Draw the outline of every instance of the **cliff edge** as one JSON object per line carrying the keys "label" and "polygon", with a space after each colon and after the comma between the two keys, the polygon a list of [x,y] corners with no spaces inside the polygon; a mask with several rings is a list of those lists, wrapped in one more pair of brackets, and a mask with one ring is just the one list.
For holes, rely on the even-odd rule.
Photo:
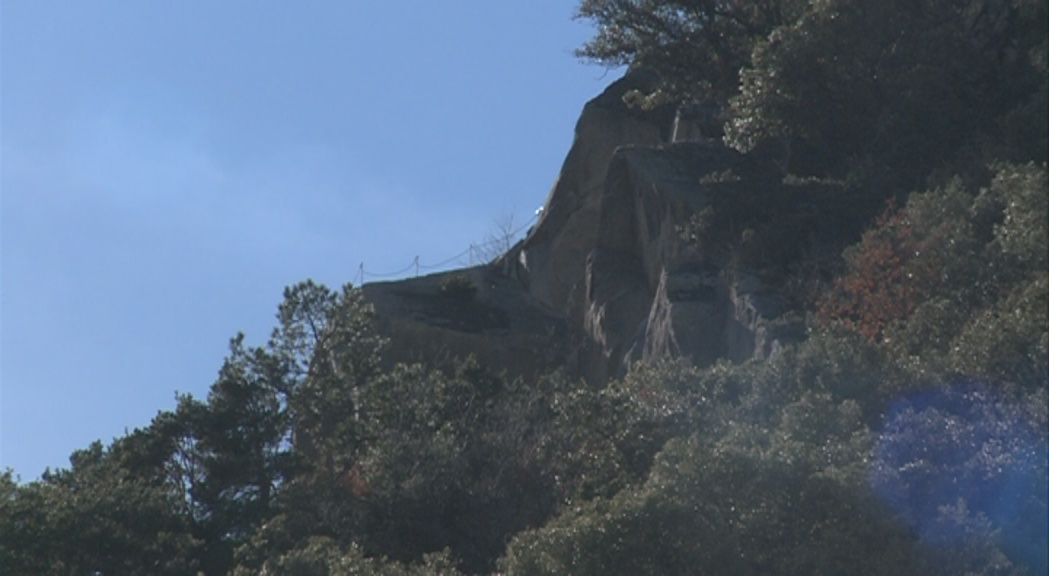
{"label": "cliff edge", "polygon": [[405,280],[365,285],[364,294],[375,305],[381,329],[393,338],[389,361],[423,361],[445,366],[452,358],[473,354],[485,364],[517,375],[530,376],[559,367],[598,386],[623,373],[632,363],[682,355],[703,366],[722,358],[737,361],[773,354],[780,341],[804,337],[799,323],[775,322],[791,305],[760,273],[688,242],[682,230],[717,197],[741,188],[774,190],[782,179],[774,163],[741,154],[686,127],[674,110],[643,110],[626,105],[623,98],[632,91],[651,90],[658,78],[641,70],[626,75],[585,105],[575,130],[575,138],[538,221],[526,238],[490,265]]}

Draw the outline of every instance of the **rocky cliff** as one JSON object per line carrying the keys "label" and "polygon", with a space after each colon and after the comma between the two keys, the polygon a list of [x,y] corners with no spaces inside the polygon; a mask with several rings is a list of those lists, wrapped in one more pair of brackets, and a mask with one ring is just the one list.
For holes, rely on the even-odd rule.
{"label": "rocky cliff", "polygon": [[[801,337],[797,324],[774,322],[790,304],[754,272],[686,242],[681,231],[731,181],[732,186],[771,187],[781,179],[773,164],[744,156],[684,125],[674,110],[642,110],[623,103],[630,91],[647,91],[656,80],[644,71],[625,76],[585,106],[576,127],[575,139],[539,220],[527,237],[493,265],[399,281],[365,285],[365,294],[376,306],[381,328],[394,339],[390,361],[426,361],[440,364],[472,352],[485,364],[526,376],[558,367],[597,385],[623,373],[632,362],[683,355],[702,365],[724,358],[736,361],[773,354],[778,341]],[[466,290],[448,289],[456,284],[473,286]]]}

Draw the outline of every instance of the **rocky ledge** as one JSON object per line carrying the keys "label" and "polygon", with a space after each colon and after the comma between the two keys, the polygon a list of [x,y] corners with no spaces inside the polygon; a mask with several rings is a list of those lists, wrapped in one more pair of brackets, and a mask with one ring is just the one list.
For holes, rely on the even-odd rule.
{"label": "rocky ledge", "polygon": [[[701,366],[723,358],[735,361],[772,355],[782,341],[804,338],[800,323],[782,320],[791,304],[757,272],[700,251],[684,240],[681,231],[693,215],[705,209],[730,174],[734,186],[771,187],[782,179],[773,164],[740,154],[695,130],[685,130],[667,110],[644,111],[625,105],[623,96],[630,91],[650,89],[656,79],[643,72],[627,75],[586,105],[576,127],[575,139],[538,222],[525,239],[494,264],[418,278],[366,285],[363,292],[376,308],[381,329],[396,342],[387,361],[422,361],[446,366],[452,359],[472,354],[486,364],[523,377],[558,368],[598,385],[623,373],[631,363],[684,355]],[[674,135],[688,134],[689,141],[670,142]]]}

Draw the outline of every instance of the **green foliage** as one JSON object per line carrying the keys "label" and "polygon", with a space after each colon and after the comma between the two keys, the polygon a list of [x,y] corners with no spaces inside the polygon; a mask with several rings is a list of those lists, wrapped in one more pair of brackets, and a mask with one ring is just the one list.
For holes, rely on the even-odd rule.
{"label": "green foliage", "polygon": [[954,340],[950,351],[948,365],[959,371],[988,378],[1002,385],[1011,384],[1027,389],[1044,387],[1049,378],[1049,276],[1044,272],[1030,281],[1020,285],[1002,299],[998,305],[981,312],[967,323]]}
{"label": "green foliage", "polygon": [[712,98],[723,101],[737,90],[739,70],[748,60],[753,44],[777,26],[792,19],[793,15],[804,6],[803,2],[772,0],[749,2],[699,2],[680,0],[583,0],[577,9],[576,17],[593,21],[598,32],[576,53],[581,57],[609,66],[626,65],[651,68],[660,73],[664,80],[662,92],[672,94],[674,98]]}
{"label": "green foliage", "polygon": [[[366,557],[362,549],[358,546],[352,544],[344,549],[333,540],[325,537],[310,537],[300,546],[267,563],[261,573],[292,576],[456,576],[461,573],[456,569],[447,552],[427,555],[420,564],[406,566],[396,562]],[[246,575],[249,573],[239,570],[234,572],[234,576]]]}
{"label": "green foliage", "polygon": [[237,550],[238,563],[247,573],[278,564],[308,537],[324,537],[340,548],[356,546],[368,557],[389,557],[402,562],[425,562],[425,556],[444,550],[470,573],[489,570],[511,534],[547,519],[556,504],[551,478],[545,477],[539,448],[548,415],[540,387],[530,387],[519,381],[507,381],[466,360],[451,375],[417,366],[399,366],[377,377],[362,390],[358,442],[353,449],[352,465],[328,483],[328,476],[308,465],[284,487],[278,501],[278,514],[259,529],[251,540]]}
{"label": "green foliage", "polygon": [[543,439],[543,449],[549,462],[562,499],[567,502],[599,496],[607,497],[626,487],[643,479],[655,454],[675,431],[687,411],[687,401],[670,392],[657,374],[670,374],[693,370],[682,363],[635,370],[627,380],[613,382],[607,388],[599,390],[580,385],[563,387],[556,391],[550,404],[552,419],[550,431]]}
{"label": "green foliage", "polygon": [[859,245],[845,252],[848,273],[839,278],[820,303],[819,310],[824,318],[844,321],[868,338],[879,339],[893,325],[908,318],[924,302],[934,294],[968,276],[972,280],[969,265],[976,246],[969,215],[972,198],[956,185],[939,191],[913,196],[906,207],[898,209],[889,208],[864,235]]}
{"label": "green foliage", "polygon": [[[22,487],[0,476],[0,564],[6,571],[51,574],[99,569],[106,573],[356,574],[449,574],[503,571],[508,574],[843,573],[874,574],[1016,573],[1017,566],[1043,563],[1026,542],[1037,540],[1045,471],[1022,436],[1007,435],[1017,421],[1033,431],[1045,428],[1044,387],[1027,381],[1019,408],[1006,412],[977,403],[948,412],[894,407],[883,430],[884,403],[936,379],[893,366],[892,352],[849,331],[823,331],[767,362],[694,368],[681,361],[637,366],[624,378],[598,390],[554,374],[534,382],[508,381],[468,359],[450,374],[412,365],[381,372],[376,359],[339,356],[370,353],[377,346],[366,305],[316,286],[287,300],[284,310],[304,310],[306,301],[331,303],[322,318],[290,313],[268,348],[247,348],[238,335],[206,403],[181,395],[176,409],[104,449],[99,443],[74,455],[72,468]],[[1008,277],[1026,278],[999,304],[1031,320],[973,325],[972,334],[999,334],[1021,351],[1046,332],[1034,309],[1044,301],[1046,274],[1015,273]],[[319,415],[335,424],[307,445],[297,438],[302,409],[328,410],[334,406],[343,412]],[[987,481],[989,488],[924,500],[924,485],[942,478]],[[979,215],[1006,210],[1004,201],[973,213],[973,235],[997,246],[1005,216],[981,223]],[[1032,490],[1021,508],[993,507],[1015,484],[1015,471]],[[949,541],[916,540],[925,528],[967,536]],[[966,353],[977,368],[996,365],[986,356]],[[951,222],[971,212],[945,209]],[[913,206],[932,209],[926,198],[916,197]]]}
{"label": "green foliage", "polygon": [[1046,224],[1049,219],[1049,199],[1046,166],[1002,164],[997,167],[997,174],[990,186],[981,192],[976,203],[992,206],[983,210],[992,214],[990,218],[974,209],[974,219],[982,216],[991,223],[992,234],[988,236],[977,257],[970,260],[969,265],[986,271],[982,282],[977,284],[983,297],[962,310],[960,328],[954,332],[946,364],[959,371],[988,378],[1002,386],[1013,385],[1026,389],[1044,388],[1049,375],[1049,282],[1045,273],[1049,256],[1049,235]]}
{"label": "green foliage", "polygon": [[999,119],[997,133],[988,138],[993,156],[997,159],[1014,163],[1035,162],[1045,162],[1049,157],[1049,132],[1044,129],[1049,123],[1049,33],[1045,24],[1049,18],[1049,4],[1044,0],[1015,0],[1012,4],[1015,8],[1015,19],[1011,24],[1015,33],[1015,44],[1011,47],[1016,50],[1016,56],[1029,64],[1024,73],[1019,79],[1029,87],[1026,98]]}
{"label": "green foliage", "polygon": [[917,573],[917,560],[905,533],[882,513],[870,498],[853,495],[862,491],[828,478],[807,479],[790,461],[774,456],[756,456],[694,438],[674,440],[661,453],[645,485],[621,492],[611,499],[598,499],[574,507],[543,528],[518,535],[510,545],[502,567],[511,575],[554,574],[686,574],[691,573],[780,574],[846,573],[869,574]]}
{"label": "green foliage", "polygon": [[379,376],[380,353],[386,342],[375,332],[373,307],[364,301],[362,294],[347,284],[339,294],[307,281],[286,291],[280,314],[281,327],[275,331],[272,348],[285,353],[285,361],[299,368],[300,380],[296,383],[290,404],[294,448],[305,468],[296,480],[300,488],[317,496],[311,507],[318,525],[332,534],[343,535],[347,533],[352,499],[347,491],[363,445],[365,432],[361,419],[361,395]]}
{"label": "green foliage", "polygon": [[780,398],[768,403],[774,406],[789,402],[805,394],[813,393],[827,396],[837,403],[854,402],[862,412],[865,421],[870,424],[878,421],[883,411],[884,402],[915,385],[913,377],[899,368],[893,358],[882,349],[860,337],[855,332],[838,330],[819,330],[812,333],[804,343],[786,350],[772,362],[769,368],[771,375],[762,385],[762,393],[765,398]]}
{"label": "green foliage", "polygon": [[396,368],[369,390],[367,420],[373,434],[359,464],[362,478],[360,541],[369,553],[417,562],[422,554],[447,548],[469,573],[490,570],[495,559],[501,555],[506,538],[523,528],[544,521],[555,504],[550,479],[544,478],[536,450],[544,419],[540,392],[520,381],[508,381],[487,371],[468,358],[450,376],[418,366]]}
{"label": "green foliage", "polygon": [[[274,354],[262,348],[245,348],[242,334],[231,340],[229,353],[209,393],[207,403],[193,406],[194,415],[187,414],[191,400],[184,398],[174,418],[188,422],[192,431],[192,444],[185,445],[186,454],[181,458],[198,467],[199,478],[194,478],[190,486],[191,496],[199,509],[200,524],[212,549],[208,563],[210,571],[227,571],[231,565],[233,550],[248,539],[270,515],[278,487],[293,474],[293,458],[287,446],[290,434],[289,399],[284,391],[289,389],[291,377],[286,365]],[[155,420],[153,428],[162,427],[161,422]]]}
{"label": "green foliage", "polygon": [[[608,399],[630,397],[631,411],[609,411],[601,393],[584,403],[596,413],[593,423],[577,415],[574,421],[610,440],[591,454],[606,461],[633,448],[654,429],[664,431],[641,452],[652,456],[629,481],[605,477],[606,487],[570,500],[556,518],[541,527],[516,534],[500,564],[506,574],[682,574],[686,573],[783,574],[843,573],[872,574],[1013,574],[1024,564],[1039,566],[1026,542],[1038,542],[1036,517],[1044,516],[1038,481],[1044,483],[1045,470],[1023,437],[1010,436],[1010,426],[996,428],[988,440],[955,443],[977,450],[958,457],[941,451],[943,435],[916,425],[910,441],[896,435],[912,427],[899,419],[882,435],[875,430],[887,392],[903,393],[906,374],[893,373],[885,355],[851,335],[822,334],[766,365],[720,365],[701,371],[677,364],[633,371],[626,381],[610,384]],[[1031,482],[1029,513],[1013,516],[1014,508],[999,508],[997,517],[955,500],[924,504],[941,507],[936,525],[943,529],[951,522],[970,536],[932,543],[914,538],[908,516],[893,508],[879,478],[871,490],[872,456],[880,458],[873,470],[923,474],[946,483],[981,477],[996,495],[1016,488],[1011,472],[992,474],[982,466],[1005,465],[1011,454],[1022,458],[1022,471]],[[929,459],[924,468],[887,460],[889,445]],[[903,489],[920,503],[927,493],[917,486]],[[990,415],[974,428],[1011,421]],[[968,460],[973,468],[963,473],[953,467]],[[1028,404],[1044,423],[1045,411]],[[995,539],[1002,528],[1010,539]],[[617,441],[613,435],[621,429],[627,432]],[[980,411],[979,403],[964,409]]]}
{"label": "green foliage", "polygon": [[[811,11],[791,25],[780,28],[755,50],[752,67],[743,73],[741,94],[733,103],[735,115],[726,132],[730,143],[742,150],[751,150],[764,142],[775,139],[797,139],[795,155],[812,150],[826,163],[833,165],[859,153],[858,147],[867,144],[885,121],[877,116],[882,108],[897,113],[902,112],[898,106],[889,106],[888,99],[899,90],[892,85],[917,69],[947,73],[938,62],[920,60],[922,14],[899,3],[855,1],[816,2]],[[951,95],[935,94],[930,99]]]}
{"label": "green foliage", "polygon": [[664,78],[657,93],[640,97],[677,101],[696,99],[731,105],[725,141],[742,151],[776,146],[787,150],[792,173],[856,179],[870,193],[883,197],[919,186],[927,176],[947,162],[962,172],[996,159],[1020,162],[1045,160],[1046,64],[1045,2],[1040,0],[1006,3],[981,1],[923,2],[853,0],[732,2],[697,2],[673,0],[582,0],[576,16],[594,22],[596,33],[576,54],[608,66],[626,65],[654,69]]}
{"label": "green foliage", "polygon": [[817,309],[824,322],[842,322],[870,339],[881,343],[899,359],[935,372],[956,371],[993,378],[1001,385],[1038,386],[1046,380],[1047,309],[1046,262],[1049,245],[1045,224],[1047,220],[1046,167],[1002,165],[990,186],[974,195],[959,180],[946,187],[912,196],[905,207],[887,212],[863,237],[860,243],[845,253],[847,270],[822,297]]}
{"label": "green foliage", "polygon": [[726,131],[726,142],[741,150],[753,150],[765,144],[779,143],[790,147],[790,170],[796,173],[858,178],[872,194],[901,193],[917,186],[940,164],[953,161],[969,144],[992,132],[997,119],[1024,105],[1037,89],[1039,74],[1028,59],[1012,54],[1008,46],[1040,41],[1032,37],[1021,40],[1009,22],[1015,18],[1014,7],[978,2],[922,2],[851,0],[833,0],[810,3],[811,9],[794,21],[785,23],[756,46],[749,65],[742,73],[740,93],[732,102],[733,115]]}
{"label": "green foliage", "polygon": [[1029,270],[1044,271],[1049,265],[1049,218],[1049,180],[1045,164],[1039,166],[1029,164],[1025,165],[1001,165],[990,188],[990,193],[1004,206],[1002,222],[994,227],[995,236],[1004,255],[1015,260],[1017,265]]}
{"label": "green foliage", "polygon": [[812,248],[818,245],[833,250],[855,240],[852,232],[872,211],[871,201],[859,191],[841,182],[827,179],[786,177],[755,165],[750,173],[740,176],[730,171],[712,173],[700,179],[708,204],[701,210],[692,214],[689,220],[679,231],[681,238],[690,250],[707,261],[761,273],[772,280],[782,280],[788,272],[818,259]]}
{"label": "green foliage", "polygon": [[45,474],[42,479],[23,486],[14,485],[8,472],[0,478],[3,498],[0,502],[0,568],[6,574],[165,574],[176,575],[190,573],[198,567],[195,559],[201,543],[194,538],[186,518],[179,513],[179,505],[163,487],[121,466],[114,453],[97,442],[86,449],[75,452],[71,457],[72,469]]}

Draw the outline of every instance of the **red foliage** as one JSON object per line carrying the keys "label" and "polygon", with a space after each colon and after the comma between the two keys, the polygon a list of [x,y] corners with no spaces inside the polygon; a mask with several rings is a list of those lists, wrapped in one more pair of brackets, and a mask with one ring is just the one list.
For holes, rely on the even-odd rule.
{"label": "red foliage", "polygon": [[942,263],[936,248],[937,238],[914,219],[921,214],[913,214],[890,203],[871,229],[864,234],[860,243],[846,254],[848,269],[817,302],[817,315],[826,323],[837,321],[844,322],[869,339],[879,339],[891,324],[907,319],[920,304],[935,292],[941,277]]}
{"label": "red foliage", "polygon": [[371,492],[369,481],[365,478],[361,468],[360,463],[357,463],[342,475],[342,481],[344,486],[348,487],[351,493],[358,497],[362,497]]}

